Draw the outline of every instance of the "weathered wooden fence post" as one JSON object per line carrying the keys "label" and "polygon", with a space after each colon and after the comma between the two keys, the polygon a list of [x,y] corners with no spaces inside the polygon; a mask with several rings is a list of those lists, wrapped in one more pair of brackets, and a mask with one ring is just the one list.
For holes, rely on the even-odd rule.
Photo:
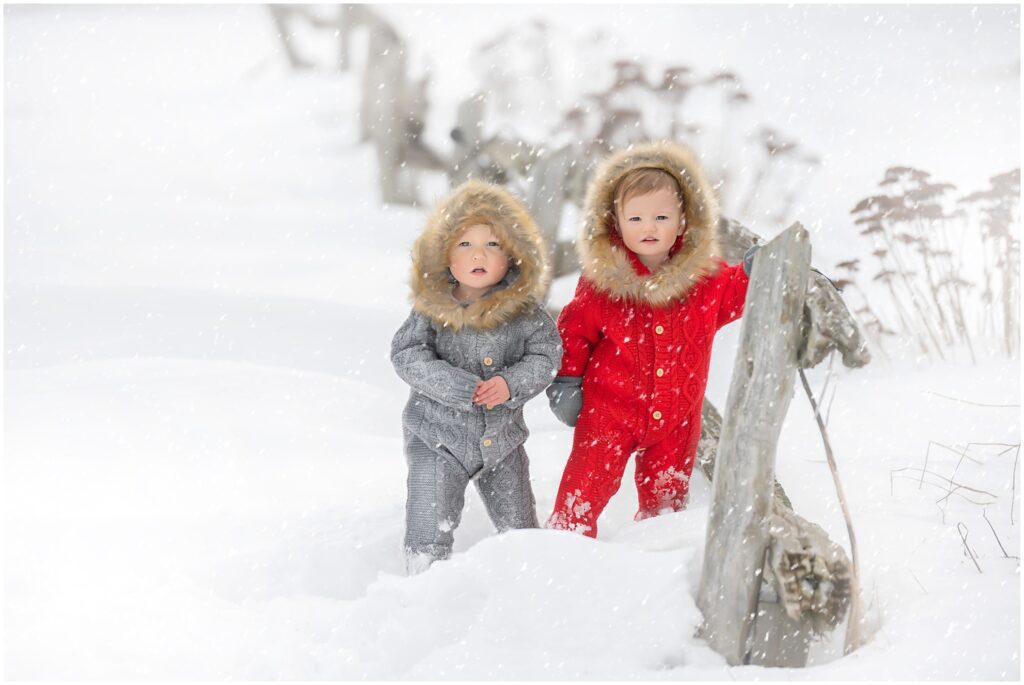
{"label": "weathered wooden fence post", "polygon": [[747,662],[770,536],[775,453],[781,426],[792,397],[799,350],[803,335],[802,321],[810,259],[810,241],[806,230],[796,223],[761,249],[753,266],[742,325],[739,351],[726,407],[712,485],[713,493],[701,581],[696,601],[705,618],[699,634],[733,666]]}

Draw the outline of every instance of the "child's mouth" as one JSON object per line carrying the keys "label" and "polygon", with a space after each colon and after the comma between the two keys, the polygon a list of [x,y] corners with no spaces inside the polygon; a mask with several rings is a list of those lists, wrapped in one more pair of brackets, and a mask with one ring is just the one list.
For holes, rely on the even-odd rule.
{"label": "child's mouth", "polygon": [[641,242],[648,243],[658,242],[658,238],[652,238],[648,237],[650,238],[644,238]]}
{"label": "child's mouth", "polygon": [[473,269],[472,269],[471,273],[476,274],[486,274],[486,269],[485,269],[481,267],[477,267]]}

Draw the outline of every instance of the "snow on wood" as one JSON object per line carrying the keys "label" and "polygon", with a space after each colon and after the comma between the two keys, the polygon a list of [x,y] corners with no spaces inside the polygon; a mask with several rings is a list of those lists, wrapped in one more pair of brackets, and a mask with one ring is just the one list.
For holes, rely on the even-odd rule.
{"label": "snow on wood", "polygon": [[763,248],[754,263],[742,325],[740,346],[727,404],[713,480],[713,499],[708,521],[706,550],[697,602],[705,618],[699,633],[732,665],[748,661],[749,642],[757,608],[766,553],[771,542],[769,526],[771,514],[775,451],[781,426],[792,397],[797,358],[803,333],[801,324],[810,258],[809,236],[803,227],[796,223]]}

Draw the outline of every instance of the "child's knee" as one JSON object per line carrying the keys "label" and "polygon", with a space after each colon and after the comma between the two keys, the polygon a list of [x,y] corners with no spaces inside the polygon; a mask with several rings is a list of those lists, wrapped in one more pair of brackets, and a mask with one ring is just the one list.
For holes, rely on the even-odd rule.
{"label": "child's knee", "polygon": [[534,529],[539,528],[539,523],[535,507],[532,503],[528,506],[520,506],[511,508],[511,509],[496,516],[495,525],[499,533],[511,530],[526,529]]}

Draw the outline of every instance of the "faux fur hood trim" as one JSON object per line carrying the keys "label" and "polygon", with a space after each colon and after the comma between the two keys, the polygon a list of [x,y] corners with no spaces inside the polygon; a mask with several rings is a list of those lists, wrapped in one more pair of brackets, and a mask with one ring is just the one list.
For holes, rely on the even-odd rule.
{"label": "faux fur hood trim", "polygon": [[[535,304],[542,301],[549,279],[544,246],[540,232],[524,204],[503,188],[471,179],[460,186],[438,204],[428,217],[423,231],[414,244],[412,254],[411,299],[414,310],[434,321],[457,331],[467,326],[486,330],[495,328],[513,319]],[[509,258],[509,271],[505,278],[490,291],[469,305],[458,302],[453,295],[453,284],[448,267],[448,256],[464,220],[472,216],[480,216],[488,220]]]}
{"label": "faux fur hood trim", "polygon": [[[705,276],[713,274],[719,267],[720,251],[717,239],[718,209],[713,189],[695,156],[688,150],[673,142],[663,141],[633,146],[613,154],[602,163],[589,187],[584,208],[584,223],[577,247],[584,275],[598,288],[616,298],[645,302],[653,306],[663,306],[684,295]],[[615,229],[614,194],[619,181],[627,172],[640,168],[656,168],[671,174],[682,189],[687,227],[679,247],[655,274],[644,274],[635,267],[635,258],[621,241]]]}

